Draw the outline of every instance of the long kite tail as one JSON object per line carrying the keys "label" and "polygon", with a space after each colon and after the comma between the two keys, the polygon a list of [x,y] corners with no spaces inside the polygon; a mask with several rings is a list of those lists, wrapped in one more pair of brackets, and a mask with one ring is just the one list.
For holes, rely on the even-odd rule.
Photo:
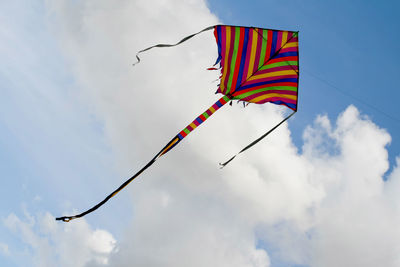
{"label": "long kite tail", "polygon": [[72,216],[65,216],[56,218],[56,220],[60,220],[65,222],[69,222],[71,220],[82,217],[94,211],[104,204],[110,199],[118,193],[143,172],[152,165],[155,161],[168,152],[173,148],[184,138],[192,131],[211,116],[215,112],[221,107],[227,103],[232,99],[227,96],[223,96],[214,104],[208,109],[200,115],[191,123],[173,138],[160,152],[156,154],[152,160],[148,162],[145,166],[130,178],[127,180],[114,191],[110,194],[103,200],[91,208],[86,211],[76,215]]}
{"label": "long kite tail", "polygon": [[222,168],[226,166],[228,164],[238,155],[253,146],[264,138],[276,129],[282,124],[296,113],[296,111],[293,111],[290,115],[285,118],[280,122],[264,134],[255,140],[240,151],[224,163],[218,163],[220,164],[220,168]]}

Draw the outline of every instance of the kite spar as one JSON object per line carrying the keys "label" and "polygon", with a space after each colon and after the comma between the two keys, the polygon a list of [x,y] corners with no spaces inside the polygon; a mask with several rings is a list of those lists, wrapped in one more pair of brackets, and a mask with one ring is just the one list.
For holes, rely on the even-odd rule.
{"label": "kite spar", "polygon": [[213,29],[218,48],[218,57],[215,65],[220,64],[221,72],[220,82],[217,92],[223,94],[220,99],[179,133],[158,153],[145,166],[99,203],[90,209],[77,215],[59,217],[55,219],[66,222],[81,217],[96,210],[119,192],[144,171],[151,166],[154,162],[173,148],[192,131],[206,120],[215,112],[228,102],[235,100],[251,103],[262,104],[269,102],[280,105],[284,105],[290,108],[293,112],[270,130],[240,151],[226,162],[221,164],[221,168],[225,166],[239,154],[250,148],[268,135],[293,115],[297,110],[299,72],[298,55],[298,32],[266,29],[261,28],[220,25],[216,25],[204,29],[183,39],[175,44],[158,44],[139,51],[136,56],[137,61],[134,65],[140,62],[138,54],[154,48],[170,47],[178,45],[200,33]]}

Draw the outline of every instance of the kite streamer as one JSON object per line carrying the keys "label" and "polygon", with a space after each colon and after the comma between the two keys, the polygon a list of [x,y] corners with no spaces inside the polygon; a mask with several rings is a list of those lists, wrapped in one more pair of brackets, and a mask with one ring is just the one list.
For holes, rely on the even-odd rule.
{"label": "kite streamer", "polygon": [[297,111],[299,70],[298,57],[298,32],[266,29],[253,27],[246,27],[223,25],[217,25],[208,27],[194,34],[189,35],[175,44],[158,44],[139,51],[136,55],[137,62],[132,65],[140,62],[139,54],[154,48],[160,48],[176,46],[203,32],[214,29],[214,34],[218,47],[218,57],[214,66],[218,64],[221,72],[220,83],[216,92],[224,95],[214,104],[180,132],[140,170],[109,195],[102,201],[90,209],[77,215],[59,217],[55,219],[66,222],[81,217],[96,210],[119,192],[162,156],[166,154],[191,132],[200,125],[225,104],[235,100],[245,103],[263,104],[268,102],[289,107],[293,112],[267,132],[244,148],[226,162],[220,164],[222,169],[239,154],[253,146],[268,135],[292,116]]}

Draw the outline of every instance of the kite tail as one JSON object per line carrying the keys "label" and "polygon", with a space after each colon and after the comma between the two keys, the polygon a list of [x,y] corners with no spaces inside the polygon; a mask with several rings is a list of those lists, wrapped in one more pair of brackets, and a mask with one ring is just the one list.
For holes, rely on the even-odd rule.
{"label": "kite tail", "polygon": [[74,219],[82,217],[94,211],[104,204],[110,199],[118,193],[143,172],[152,165],[155,161],[168,152],[173,148],[184,138],[192,131],[196,128],[207,119],[221,107],[230,101],[232,99],[228,96],[222,96],[219,100],[203,113],[200,115],[191,123],[173,138],[160,152],[156,154],[152,160],[148,162],[145,166],[134,175],[126,181],[114,191],[110,194],[103,200],[91,208],[86,211],[74,216],[69,216],[57,217],[56,220],[60,220],[66,222],[68,222]]}
{"label": "kite tail", "polygon": [[236,156],[253,146],[264,138],[276,129],[287,120],[297,112],[295,111],[293,111],[290,115],[285,118],[271,129],[267,132],[257,139],[255,140],[240,151],[235,155],[229,159],[229,160],[224,163],[219,163],[221,167],[220,168],[222,169],[224,167],[233,160]]}
{"label": "kite tail", "polygon": [[184,42],[201,33],[215,28],[214,24],[213,26],[210,26],[198,32],[185,37],[181,40],[178,42],[174,44],[157,44],[139,51],[136,55],[137,62],[136,62],[132,64],[133,66],[137,64],[141,61],[139,57],[139,54],[143,52],[147,51],[154,48],[158,48],[173,47],[179,45]]}

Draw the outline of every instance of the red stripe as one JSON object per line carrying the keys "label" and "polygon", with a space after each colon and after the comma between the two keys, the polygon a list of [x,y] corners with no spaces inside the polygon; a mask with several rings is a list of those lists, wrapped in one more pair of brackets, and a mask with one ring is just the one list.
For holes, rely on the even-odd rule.
{"label": "red stripe", "polygon": [[183,129],[180,133],[180,134],[183,138],[187,136],[186,132],[184,132]]}
{"label": "red stripe", "polygon": [[273,37],[273,32],[272,30],[268,30],[268,35],[266,51],[266,61],[270,59],[272,55],[270,54],[271,50],[271,48]]}
{"label": "red stripe", "polygon": [[[257,30],[257,41],[256,52],[254,64],[253,70],[253,74],[258,70],[259,66],[260,54],[261,54],[262,44],[263,39],[262,36],[262,30],[258,29]],[[261,30],[261,34],[260,32]]]}
{"label": "red stripe", "polygon": [[[297,92],[289,91],[275,90],[271,90],[264,92],[266,91],[256,93],[243,98],[241,99],[248,101],[248,100],[256,98],[260,96],[265,95],[272,93],[277,93],[282,95],[281,97],[286,99],[283,95],[288,95],[297,96]],[[271,98],[273,97],[270,97],[267,99]]]}
{"label": "red stripe", "polygon": [[287,65],[285,66],[280,66],[267,69],[265,69],[261,70],[256,73],[258,75],[262,74],[271,73],[277,71],[291,70],[293,69],[297,70],[298,66],[296,65]]}
{"label": "red stripe", "polygon": [[282,39],[282,31],[279,31],[277,37],[276,51],[278,51],[282,46],[281,47]]}
{"label": "red stripe", "polygon": [[229,76],[231,71],[231,65],[233,50],[235,35],[235,27],[226,26],[229,27],[231,30],[230,46],[228,58],[228,64],[225,79],[224,86],[225,84],[225,94],[227,93],[229,88],[228,87]]}
{"label": "red stripe", "polygon": [[298,61],[298,56],[287,56],[289,57],[284,57],[271,59],[266,63],[270,64],[279,62],[288,61]]}
{"label": "red stripe", "polygon": [[243,53],[244,37],[245,29],[241,27],[239,28],[240,30],[239,41],[238,52],[236,58],[235,66],[233,76],[232,84],[232,88],[231,93],[233,93],[236,88],[237,83],[238,79],[238,75],[240,67],[241,59],[242,51]]}
{"label": "red stripe", "polygon": [[202,121],[204,122],[206,119],[204,115],[201,115],[199,116]]}
{"label": "red stripe", "polygon": [[298,78],[298,75],[280,75],[282,76],[277,76],[264,78],[248,81],[244,84],[241,86],[250,85],[256,83],[268,81],[277,80],[287,78]]}
{"label": "red stripe", "polygon": [[[293,95],[297,95],[297,91],[283,90],[276,90],[270,89],[270,90],[257,93],[258,94],[276,93],[283,94]],[[247,89],[242,91],[238,91],[234,96],[239,96],[240,98],[240,95],[247,93],[251,91],[265,88],[269,88],[267,87],[262,86],[258,86],[250,89]],[[296,85],[295,87],[292,88],[296,88]],[[274,87],[269,87],[272,88]],[[249,97],[248,95],[247,97]]]}
{"label": "red stripe", "polygon": [[[216,41],[217,45],[218,43],[218,37],[217,26],[215,26],[214,29],[214,34]],[[222,26],[221,28],[223,28]]]}
{"label": "red stripe", "polygon": [[[252,103],[263,104],[267,102],[278,101],[282,101],[287,103],[296,104],[297,104],[297,101],[295,100],[285,98],[281,97],[270,97],[272,98],[268,98],[258,101],[259,102],[254,102]],[[242,99],[243,101],[252,102],[250,101],[256,97],[251,96],[249,97],[245,97],[247,98]]]}
{"label": "red stripe", "polygon": [[[221,70],[221,74],[219,78],[221,79],[223,75],[224,71],[224,66],[226,54],[226,26],[221,26],[221,66],[222,66]],[[220,88],[222,87],[218,87],[218,92],[224,94],[225,92]]]}
{"label": "red stripe", "polygon": [[296,52],[298,51],[298,47],[287,47],[289,48],[284,48],[279,52],[281,53],[292,52]]}
{"label": "red stripe", "polygon": [[247,80],[247,77],[249,66],[251,54],[251,50],[252,46],[253,35],[254,29],[249,29],[249,33],[248,40],[246,56],[245,63],[242,80],[242,83]]}

